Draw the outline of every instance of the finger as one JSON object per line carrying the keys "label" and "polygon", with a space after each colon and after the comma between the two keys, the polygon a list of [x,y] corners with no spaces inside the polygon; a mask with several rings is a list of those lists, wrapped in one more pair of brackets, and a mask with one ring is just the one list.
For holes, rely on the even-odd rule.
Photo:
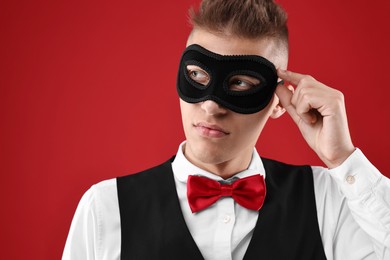
{"label": "finger", "polygon": [[307,81],[303,82],[302,80],[301,82],[297,87],[295,92],[292,98],[291,103],[295,106],[297,113],[302,119],[305,123],[312,124],[314,124],[317,120],[317,115],[318,114],[313,111],[317,108],[313,106],[313,102],[316,98],[316,91],[312,86],[307,84]]}
{"label": "finger", "polygon": [[277,70],[278,76],[278,77],[282,79],[291,83],[296,86],[299,84],[302,79],[312,79],[312,77],[307,75],[301,74],[294,72],[286,70],[279,69]]}
{"label": "finger", "polygon": [[313,123],[317,120],[319,115],[324,116],[328,115],[332,113],[328,108],[334,108],[338,103],[338,95],[339,91],[329,88],[322,84],[318,84],[312,85],[303,83],[296,88],[296,89],[291,102],[296,108],[298,114],[301,115],[310,112],[312,118],[311,122]]}
{"label": "finger", "polygon": [[[321,97],[320,93],[324,91],[324,88],[328,88],[327,87],[310,76],[306,75],[304,75],[296,86],[296,89],[294,95],[292,99],[292,103],[295,107],[299,99],[306,98],[308,98],[310,93],[312,93],[311,97],[311,101],[312,101],[314,100],[312,99],[317,97],[316,96],[323,98],[324,97]],[[314,104],[311,102],[312,106]]]}
{"label": "finger", "polygon": [[279,99],[281,106],[285,108],[288,113],[297,125],[300,120],[300,118],[296,111],[295,107],[292,105],[291,101],[293,94],[293,90],[291,90],[287,87],[283,85],[279,84],[276,89],[275,92],[275,93]]}
{"label": "finger", "polygon": [[305,123],[310,124],[315,124],[317,121],[317,114],[319,114],[314,111],[316,111],[312,106],[309,100],[307,100],[303,98],[298,101],[295,106],[296,107],[296,111],[298,115]]}

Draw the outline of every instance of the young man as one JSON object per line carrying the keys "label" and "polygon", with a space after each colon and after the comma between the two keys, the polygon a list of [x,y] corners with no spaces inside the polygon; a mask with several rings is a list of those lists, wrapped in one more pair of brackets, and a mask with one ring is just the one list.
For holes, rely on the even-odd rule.
{"label": "young man", "polygon": [[[179,148],[176,157],[161,165],[141,173],[105,181],[93,186],[82,198],[74,217],[62,259],[369,259],[390,259],[390,181],[378,171],[353,144],[350,137],[342,94],[309,76],[287,71],[288,47],[285,11],[271,1],[204,0],[198,13],[192,15],[193,29],[180,63],[177,86],[186,140]],[[288,165],[259,157],[255,149],[256,142],[268,119],[280,117],[286,111],[292,117],[309,145],[329,168]]]}

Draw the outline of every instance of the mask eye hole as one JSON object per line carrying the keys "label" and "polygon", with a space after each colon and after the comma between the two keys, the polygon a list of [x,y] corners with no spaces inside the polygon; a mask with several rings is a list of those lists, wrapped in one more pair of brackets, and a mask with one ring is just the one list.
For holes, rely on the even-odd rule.
{"label": "mask eye hole", "polygon": [[235,75],[231,77],[230,77],[228,81],[228,89],[231,91],[236,92],[249,91],[253,91],[257,89],[260,85],[262,82],[257,78],[251,76],[245,75]]}
{"label": "mask eye hole", "polygon": [[186,65],[187,75],[190,79],[203,86],[207,86],[210,81],[210,76],[205,70],[200,67],[196,65]]}

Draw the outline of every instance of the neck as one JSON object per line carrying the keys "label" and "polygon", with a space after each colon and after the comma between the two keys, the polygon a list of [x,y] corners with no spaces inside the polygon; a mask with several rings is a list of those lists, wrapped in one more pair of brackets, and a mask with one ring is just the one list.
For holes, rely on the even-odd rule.
{"label": "neck", "polygon": [[252,158],[253,149],[243,152],[235,157],[227,160],[219,160],[207,161],[199,159],[192,155],[191,151],[184,146],[183,148],[183,152],[186,159],[196,166],[215,175],[222,177],[223,179],[227,179],[248,168]]}

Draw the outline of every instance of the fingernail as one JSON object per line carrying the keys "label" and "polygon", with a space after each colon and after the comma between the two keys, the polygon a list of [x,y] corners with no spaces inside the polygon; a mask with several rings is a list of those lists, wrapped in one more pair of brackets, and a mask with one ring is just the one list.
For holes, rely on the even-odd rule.
{"label": "fingernail", "polygon": [[285,74],[287,71],[288,70],[280,69],[279,68],[279,72],[280,72]]}

